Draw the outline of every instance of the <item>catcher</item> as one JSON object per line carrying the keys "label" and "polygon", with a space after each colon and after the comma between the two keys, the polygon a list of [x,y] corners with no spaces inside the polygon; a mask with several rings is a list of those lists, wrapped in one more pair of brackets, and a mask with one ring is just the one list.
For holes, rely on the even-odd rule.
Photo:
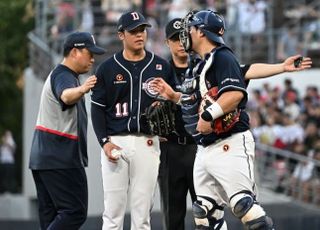
{"label": "catcher", "polygon": [[[193,136],[201,136],[199,143],[204,147],[199,147],[194,166],[194,178],[197,200],[193,206],[194,215],[197,229],[228,229],[223,217],[225,206],[229,206],[236,217],[241,220],[247,229],[264,229],[269,230],[274,229],[272,220],[267,215],[256,199],[256,187],[253,173],[254,141],[249,128],[249,118],[244,109],[247,101],[246,83],[243,78],[241,69],[231,50],[225,46],[222,36],[225,28],[223,20],[218,14],[211,11],[201,11],[195,14],[187,15],[184,21],[184,30],[181,34],[180,39],[186,51],[195,51],[203,58],[193,73],[198,75],[199,91],[190,97],[164,90],[162,81],[154,82],[154,88],[159,91],[162,95],[179,102],[185,107],[187,118],[198,120]],[[195,115],[193,111],[200,111],[200,116]],[[296,70],[302,67],[300,62],[300,67],[291,67]],[[202,98],[201,102],[193,98]]]}

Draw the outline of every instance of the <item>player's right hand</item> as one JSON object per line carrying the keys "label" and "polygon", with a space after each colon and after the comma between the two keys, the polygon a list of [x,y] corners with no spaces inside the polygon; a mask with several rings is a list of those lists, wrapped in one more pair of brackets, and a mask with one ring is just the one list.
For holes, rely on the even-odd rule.
{"label": "player's right hand", "polygon": [[174,91],[170,85],[161,78],[160,77],[156,77],[158,78],[153,79],[150,83],[151,88],[158,93],[163,97],[176,103],[179,100],[181,93]]}
{"label": "player's right hand", "polygon": [[112,154],[112,150],[117,150],[121,151],[121,148],[120,147],[116,145],[111,142],[107,142],[103,147],[104,152],[109,161],[113,163],[117,163],[117,161],[118,161],[120,157],[119,156],[115,156]]}
{"label": "player's right hand", "polygon": [[302,57],[301,55],[294,55],[296,56],[292,56],[288,57],[283,63],[285,73],[286,72],[300,71],[302,70],[311,68],[312,64],[312,61],[310,57],[303,57],[302,59],[299,63],[299,65],[295,66],[294,64],[295,60],[296,60],[300,57]]}
{"label": "player's right hand", "polygon": [[82,90],[83,93],[87,93],[89,92],[91,88],[93,88],[97,81],[97,79],[95,75],[91,75],[93,76],[88,77],[85,81],[81,86]]}

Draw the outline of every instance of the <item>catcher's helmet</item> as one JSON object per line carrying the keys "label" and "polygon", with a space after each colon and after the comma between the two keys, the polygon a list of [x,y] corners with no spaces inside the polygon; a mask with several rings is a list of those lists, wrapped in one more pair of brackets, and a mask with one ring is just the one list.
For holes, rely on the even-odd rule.
{"label": "catcher's helmet", "polygon": [[209,39],[214,42],[221,44],[224,44],[224,39],[223,41],[222,35],[224,34],[225,28],[225,24],[223,18],[217,13],[210,10],[203,10],[194,14],[190,19],[188,25],[189,27],[194,26],[198,27],[207,37]]}

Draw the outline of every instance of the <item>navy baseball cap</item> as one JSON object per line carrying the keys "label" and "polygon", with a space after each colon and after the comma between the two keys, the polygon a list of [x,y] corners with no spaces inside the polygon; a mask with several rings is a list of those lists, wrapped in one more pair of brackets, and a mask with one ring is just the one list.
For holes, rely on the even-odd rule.
{"label": "navy baseball cap", "polygon": [[181,18],[176,18],[174,19],[173,19],[169,22],[168,23],[166,26],[165,31],[167,40],[168,39],[169,39],[176,35],[180,33],[181,29]]}
{"label": "navy baseball cap", "polygon": [[64,43],[64,49],[69,48],[79,48],[79,49],[83,48],[87,48],[91,53],[100,55],[105,53],[105,51],[103,48],[96,46],[96,43],[94,37],[91,33],[87,32],[74,32],[67,36]]}
{"label": "navy baseball cap", "polygon": [[135,11],[132,11],[122,14],[118,22],[117,27],[118,31],[123,31],[125,30],[130,31],[138,27],[139,26],[144,25],[147,27],[151,27],[151,23],[150,25],[145,18],[141,13]]}

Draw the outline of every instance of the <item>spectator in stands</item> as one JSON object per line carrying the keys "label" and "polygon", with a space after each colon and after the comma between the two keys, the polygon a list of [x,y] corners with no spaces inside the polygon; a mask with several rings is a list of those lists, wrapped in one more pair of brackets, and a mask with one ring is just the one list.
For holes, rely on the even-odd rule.
{"label": "spectator in stands", "polygon": [[277,58],[280,62],[281,61],[285,60],[286,57],[294,55],[298,53],[302,53],[302,44],[298,35],[298,28],[293,25],[288,25],[288,27],[283,28],[282,34],[280,36],[278,40],[277,47]]}
{"label": "spectator in stands", "polygon": [[130,1],[128,0],[101,0],[101,7],[105,14],[106,23],[110,25],[116,25],[122,13],[125,12],[135,9],[140,8],[142,3],[141,0]]}
{"label": "spectator in stands", "polygon": [[283,95],[283,99],[285,99],[285,96],[286,98],[288,92],[294,92],[297,100],[296,101],[298,104],[298,99],[299,95],[298,90],[295,88],[294,88],[292,80],[288,78],[287,77],[284,81],[284,91],[282,95]]}
{"label": "spectator in stands", "polygon": [[[295,165],[294,170],[292,176],[290,180],[291,188],[290,187],[291,195],[294,197],[302,200],[306,202],[310,202],[310,192],[311,182],[313,178],[314,174],[314,170],[313,153],[312,151],[308,153],[307,153],[305,149],[302,149],[302,152],[299,153],[306,156],[308,156],[309,159],[305,161],[300,161]],[[303,144],[302,147],[300,148],[303,148]]]}
{"label": "spectator in stands", "polygon": [[50,29],[51,36],[52,42],[52,48],[59,53],[63,51],[61,49],[63,41],[63,40],[68,33],[72,32],[75,28],[76,10],[73,3],[69,1],[58,0],[55,6],[55,14],[54,18],[55,22]]}
{"label": "spectator in stands", "polygon": [[312,105],[315,106],[320,104],[320,97],[317,86],[309,86],[307,87],[306,96],[310,97],[311,101],[312,101]]}
{"label": "spectator in stands", "polygon": [[1,176],[0,183],[0,193],[9,192],[11,193],[16,191],[16,184],[15,163],[15,156],[16,144],[10,130],[6,130],[1,138],[0,153],[0,178]]}
{"label": "spectator in stands", "polygon": [[313,150],[316,143],[318,139],[319,141],[320,139],[319,131],[318,129],[316,121],[311,120],[309,121],[308,121],[305,127],[305,133],[304,144],[307,151]]}
{"label": "spectator in stands", "polygon": [[306,30],[304,34],[304,41],[306,52],[309,50],[320,50],[320,14],[319,14],[317,19],[311,22],[311,23],[307,25]]}
{"label": "spectator in stands", "polygon": [[72,2],[68,1],[59,1],[59,2],[56,8],[55,23],[51,28],[51,32],[52,38],[57,39],[61,38],[61,34],[62,35],[66,34],[74,30],[74,24],[76,12],[75,8]]}
{"label": "spectator in stands", "polygon": [[275,108],[283,108],[284,106],[284,102],[281,96],[281,92],[280,88],[276,86],[272,89],[270,98],[270,102],[273,106]]}
{"label": "spectator in stands", "polygon": [[84,0],[82,4],[82,9],[81,24],[79,28],[80,31],[85,31],[91,33],[93,33],[94,19],[93,11],[91,5],[90,1],[88,0]]}
{"label": "spectator in stands", "polygon": [[257,141],[263,144],[271,145],[272,146],[278,136],[279,129],[279,125],[275,123],[274,117],[270,115],[266,118],[266,122],[264,125],[257,127],[253,130],[254,136],[255,136]]}
{"label": "spectator in stands", "polygon": [[[293,120],[291,115],[284,112],[283,117],[283,125],[278,134],[278,139],[285,145],[281,147],[290,150],[292,150],[291,146],[296,143],[303,143],[304,137],[304,130],[299,123],[297,123]],[[275,146],[278,147],[280,146]]]}
{"label": "spectator in stands", "polygon": [[297,121],[298,118],[300,114],[300,108],[298,104],[296,103],[297,99],[297,96],[295,92],[293,91],[288,91],[286,92],[284,100],[285,104],[283,109],[284,113],[288,114],[293,121]]}
{"label": "spectator in stands", "polygon": [[195,2],[196,1],[188,0],[172,0],[170,4],[169,3],[168,14],[168,21],[169,21],[175,18],[183,18],[186,14],[192,10],[197,9],[198,7]]}
{"label": "spectator in stands", "polygon": [[227,28],[230,30],[236,29],[237,19],[238,21],[238,16],[239,12],[238,11],[238,7],[237,7],[240,1],[241,0],[227,0],[226,3],[227,4],[226,11],[226,18]]}
{"label": "spectator in stands", "polygon": [[263,0],[245,0],[239,2],[238,7],[239,19],[238,21],[239,25],[239,29],[242,34],[249,34],[253,35],[262,33],[265,30],[266,26],[266,20],[265,16],[267,5],[265,1]]}

